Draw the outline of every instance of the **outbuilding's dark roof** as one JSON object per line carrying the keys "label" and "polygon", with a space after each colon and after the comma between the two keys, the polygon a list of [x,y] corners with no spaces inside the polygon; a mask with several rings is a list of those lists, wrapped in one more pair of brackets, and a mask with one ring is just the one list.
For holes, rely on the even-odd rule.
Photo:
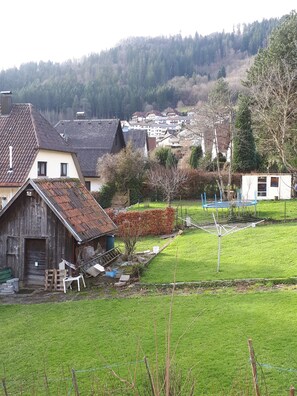
{"label": "outbuilding's dark roof", "polygon": [[[13,104],[9,115],[0,115],[0,186],[20,186],[25,182],[31,169],[39,149],[43,149],[55,151],[75,152],[61,137],[54,128],[36,109],[32,104]],[[12,146],[12,158],[13,172],[9,172],[10,160],[9,146]]]}
{"label": "outbuilding's dark roof", "polygon": [[77,179],[54,179],[40,178],[28,180],[25,184],[0,213],[0,217],[12,206],[22,192],[28,188],[32,187],[41,197],[69,231],[77,241],[81,243],[115,231],[117,227],[83,184]]}
{"label": "outbuilding's dark roof", "polygon": [[125,147],[125,144],[122,130],[120,120],[116,119],[93,119],[95,120],[81,119],[75,120],[63,120],[58,122],[55,128],[58,132],[67,142],[77,154],[84,177],[96,177],[97,173],[96,169],[98,160],[100,158],[105,154],[109,153],[113,153],[113,149],[117,144],[116,139],[119,139],[118,146]]}
{"label": "outbuilding's dark roof", "polygon": [[147,131],[145,130],[135,129],[131,129],[126,132],[123,133],[125,140],[126,145],[130,142],[131,142],[134,148],[143,150],[147,144]]}

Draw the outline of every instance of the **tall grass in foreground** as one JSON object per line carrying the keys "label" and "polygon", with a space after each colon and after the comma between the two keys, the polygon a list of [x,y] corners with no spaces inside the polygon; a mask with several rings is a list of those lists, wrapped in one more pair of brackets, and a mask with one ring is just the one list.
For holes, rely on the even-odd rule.
{"label": "tall grass in foreground", "polygon": [[[5,379],[8,396],[31,395],[75,395],[75,382],[81,395],[153,395],[150,381],[144,360],[146,356],[153,379],[155,390],[165,391],[164,381],[166,370],[168,312],[171,304],[170,354],[169,383],[178,390],[183,389],[182,395],[188,396],[194,381],[195,387],[194,395],[213,396],[253,395],[247,340],[252,337],[258,361],[259,382],[261,386],[261,395],[277,396],[288,393],[290,384],[296,384],[297,361],[295,356],[297,348],[296,333],[297,324],[296,309],[297,299],[296,288],[291,290],[284,290],[237,292],[233,290],[207,290],[200,294],[175,293],[174,297],[155,295],[122,299],[82,301],[28,305],[0,306],[0,355],[1,369],[0,378]],[[0,382],[0,395],[3,387]]]}

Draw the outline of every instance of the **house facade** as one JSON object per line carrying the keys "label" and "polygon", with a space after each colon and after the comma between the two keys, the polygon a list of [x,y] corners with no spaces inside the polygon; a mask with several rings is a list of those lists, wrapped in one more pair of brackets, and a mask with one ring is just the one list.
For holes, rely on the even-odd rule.
{"label": "house facade", "polygon": [[5,91],[0,94],[1,110],[0,117],[0,210],[12,198],[28,178],[47,177],[71,177],[83,179],[75,152],[67,144],[50,124],[36,109],[32,104],[12,104],[12,93],[9,91]]}
{"label": "house facade", "polygon": [[103,183],[97,170],[98,160],[106,154],[116,154],[125,147],[125,142],[120,120],[116,119],[106,119],[102,120],[96,119],[88,119],[81,118],[73,120],[64,120],[60,121],[56,124],[55,129],[72,148],[76,152],[80,166],[87,188],[91,191],[99,191]]}
{"label": "house facade", "polygon": [[14,196],[0,213],[0,268],[8,267],[12,269],[13,276],[18,278],[26,285],[44,285],[45,269],[58,269],[62,258],[70,262],[76,264],[81,256],[84,248],[91,248],[95,251],[105,251],[107,247],[107,235],[115,231],[116,226],[79,179],[29,179]]}

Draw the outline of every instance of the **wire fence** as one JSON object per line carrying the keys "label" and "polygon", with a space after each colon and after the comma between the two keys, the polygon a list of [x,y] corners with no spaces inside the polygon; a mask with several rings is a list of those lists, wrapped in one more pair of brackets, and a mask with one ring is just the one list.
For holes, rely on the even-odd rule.
{"label": "wire fence", "polygon": [[94,368],[78,369],[73,368],[61,369],[61,371],[56,373],[45,370],[33,372],[25,377],[13,377],[7,376],[2,379],[2,389],[5,396],[27,395],[40,396],[59,395],[63,396],[94,395],[123,396],[135,394],[136,384],[143,384],[148,382],[146,368],[143,359],[137,361],[117,363]]}
{"label": "wire fence", "polygon": [[186,219],[190,218],[192,222],[200,225],[213,223],[213,213],[217,220],[222,223],[233,222],[241,222],[258,220],[263,219],[273,222],[278,222],[297,221],[297,199],[290,199],[292,200],[276,201],[261,201],[254,205],[250,206],[240,205],[242,206],[231,205],[227,208],[203,208],[201,201],[192,202],[190,203],[186,201],[175,202],[173,206],[176,210],[176,226],[179,227],[186,226]]}
{"label": "wire fence", "polygon": [[[123,362],[92,368],[81,369],[67,368],[55,373],[44,370],[33,372],[25,378],[8,376],[2,379],[0,388],[4,396],[71,396],[94,395],[101,396],[144,396],[155,395],[152,389],[144,359],[128,362]],[[221,392],[210,383],[205,387],[200,387],[189,374],[176,370],[171,374],[171,384],[174,388],[171,395],[208,395],[212,394],[233,396],[237,395],[254,396],[253,384],[249,366],[251,361],[248,361],[244,368],[237,372],[229,389]],[[262,396],[278,396],[282,394],[289,394],[290,386],[297,381],[297,369],[278,366],[268,363],[257,363],[258,371],[257,379]],[[190,393],[192,389],[196,389],[194,393]]]}

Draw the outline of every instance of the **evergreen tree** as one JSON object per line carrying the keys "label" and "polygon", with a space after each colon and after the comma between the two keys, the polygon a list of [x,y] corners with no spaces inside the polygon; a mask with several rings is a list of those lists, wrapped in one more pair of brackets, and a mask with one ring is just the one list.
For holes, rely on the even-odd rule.
{"label": "evergreen tree", "polygon": [[176,157],[173,152],[169,149],[168,154],[166,160],[166,168],[169,169],[175,167],[176,167],[178,161]]}
{"label": "evergreen tree", "polygon": [[166,165],[167,158],[170,150],[168,147],[159,147],[155,152],[155,156],[157,161],[160,165],[165,167]]}
{"label": "evergreen tree", "polygon": [[233,140],[233,170],[240,172],[248,172],[252,170],[256,169],[256,164],[257,160],[255,143],[253,134],[252,129],[251,112],[249,106],[250,97],[244,96],[240,96],[239,101],[238,111],[236,117],[235,125],[236,131]]}
{"label": "evergreen tree", "polygon": [[190,159],[189,161],[191,168],[196,169],[198,168],[201,157],[202,159],[203,153],[201,145],[193,147],[192,147]]}
{"label": "evergreen tree", "polygon": [[222,66],[218,72],[217,77],[217,79],[224,78],[226,78],[226,71],[225,66]]}

